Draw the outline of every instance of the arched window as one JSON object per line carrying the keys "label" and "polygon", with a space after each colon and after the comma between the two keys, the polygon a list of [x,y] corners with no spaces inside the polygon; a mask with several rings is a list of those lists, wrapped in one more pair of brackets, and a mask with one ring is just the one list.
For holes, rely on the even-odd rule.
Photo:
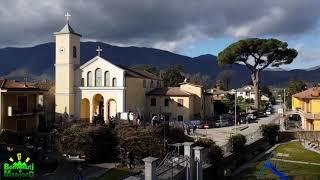
{"label": "arched window", "polygon": [[100,87],[102,86],[102,70],[99,68],[97,68],[95,72],[95,86]]}
{"label": "arched window", "polygon": [[76,58],[77,56],[77,49],[74,45],[73,47],[73,58]]}
{"label": "arched window", "polygon": [[143,80],[143,88],[146,88],[146,80]]}
{"label": "arched window", "polygon": [[150,84],[150,88],[153,88],[153,81],[151,80]]}
{"label": "arched window", "polygon": [[87,86],[89,87],[93,86],[92,77],[92,73],[90,70],[87,74]]}
{"label": "arched window", "polygon": [[114,78],[112,80],[112,86],[115,87],[117,86],[117,80],[118,79]]}
{"label": "arched window", "polygon": [[81,85],[83,88],[84,84],[84,78],[81,78]]}
{"label": "arched window", "polygon": [[110,75],[109,71],[105,71],[104,78],[104,86],[110,86]]}

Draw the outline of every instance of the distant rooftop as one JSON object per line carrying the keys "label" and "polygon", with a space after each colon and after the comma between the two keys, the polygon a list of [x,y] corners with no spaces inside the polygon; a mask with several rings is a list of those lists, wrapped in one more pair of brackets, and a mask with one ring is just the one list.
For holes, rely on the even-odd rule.
{"label": "distant rooftop", "polygon": [[150,79],[157,80],[162,80],[162,79],[154,74],[151,73],[144,70],[142,70],[134,68],[130,68],[126,66],[122,65],[115,65],[125,70],[126,72],[126,76],[140,78]]}
{"label": "distant rooftop", "polygon": [[153,90],[145,94],[150,96],[152,95],[157,96],[191,96],[194,94],[181,90],[180,87],[166,87],[162,88],[156,88]]}

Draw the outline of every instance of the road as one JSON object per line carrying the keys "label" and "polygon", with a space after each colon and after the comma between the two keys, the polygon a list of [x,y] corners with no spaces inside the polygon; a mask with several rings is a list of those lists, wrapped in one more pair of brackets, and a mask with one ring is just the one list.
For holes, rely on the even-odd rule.
{"label": "road", "polygon": [[[204,134],[209,138],[216,142],[216,144],[220,146],[225,145],[230,137],[231,136],[235,133],[234,126],[230,126],[228,127],[219,128],[203,129],[197,129],[198,133]],[[258,123],[243,124],[237,127],[247,127],[246,129],[239,131],[239,130],[236,132],[247,136],[254,136],[257,131],[260,127],[260,126],[264,124],[268,124],[274,122],[279,119],[280,114],[275,113],[271,115],[268,115],[270,116],[264,118],[260,118],[257,122]],[[273,106],[273,107],[275,111],[281,106],[278,105]],[[239,129],[241,128],[236,128]]]}

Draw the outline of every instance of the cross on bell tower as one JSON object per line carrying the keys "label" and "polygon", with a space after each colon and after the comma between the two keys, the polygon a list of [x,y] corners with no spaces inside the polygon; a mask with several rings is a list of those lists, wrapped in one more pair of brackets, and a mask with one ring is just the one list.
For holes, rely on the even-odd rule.
{"label": "cross on bell tower", "polygon": [[100,47],[99,45],[97,49],[96,48],[97,54],[100,58],[101,51],[102,52],[103,51]]}
{"label": "cross on bell tower", "polygon": [[67,12],[65,15],[67,22],[68,24],[69,22],[69,18],[70,20],[71,15]]}

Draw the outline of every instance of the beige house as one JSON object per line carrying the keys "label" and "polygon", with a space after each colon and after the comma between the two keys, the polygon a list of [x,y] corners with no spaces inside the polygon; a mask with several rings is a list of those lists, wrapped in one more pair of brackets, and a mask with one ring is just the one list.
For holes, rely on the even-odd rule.
{"label": "beige house", "polygon": [[[147,104],[149,115],[149,119],[155,115],[160,114],[164,115],[166,120],[178,120],[178,121],[199,119],[203,119],[205,115],[205,108],[211,109],[212,107],[210,100],[206,100],[206,96],[203,90],[203,87],[201,86],[185,82],[181,83],[179,87],[173,87],[157,88],[147,93],[146,92],[147,100]],[[208,110],[207,112],[208,114],[213,113]],[[207,101],[209,105],[206,108]]]}
{"label": "beige house", "polygon": [[38,88],[29,84],[23,82],[19,82],[8,80],[0,80],[0,107],[1,111],[0,120],[0,129],[2,130],[21,131],[36,130],[39,124],[39,115],[43,109],[43,94],[45,91]]}

